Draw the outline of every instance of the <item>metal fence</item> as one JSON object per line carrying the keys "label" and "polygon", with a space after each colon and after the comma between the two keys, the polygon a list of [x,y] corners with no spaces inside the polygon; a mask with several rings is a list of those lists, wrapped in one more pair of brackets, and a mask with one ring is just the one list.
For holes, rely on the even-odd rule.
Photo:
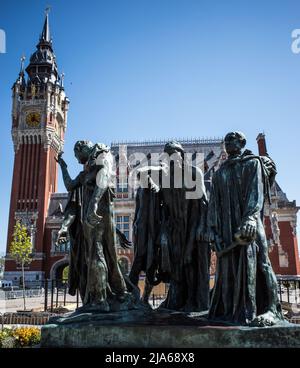
{"label": "metal fence", "polygon": [[[47,280],[40,281],[26,282],[25,296],[28,309],[34,309],[42,312],[61,313],[74,310],[82,304],[78,293],[74,296],[69,295],[68,281],[64,279],[45,279]],[[300,314],[300,277],[292,277],[278,276],[278,293],[280,301],[285,309],[286,304],[298,308]],[[17,305],[16,302],[19,301],[19,305],[22,306],[23,290],[15,286],[11,289],[2,289],[0,293],[0,303],[6,303],[6,307]],[[157,308],[163,301],[167,295],[168,288],[166,286],[164,290],[153,291],[150,297],[149,301],[153,308]],[[3,310],[6,312],[15,312],[12,306],[10,310]],[[14,305],[14,300],[16,301]]]}
{"label": "metal fence", "polygon": [[18,287],[14,286],[11,288],[7,288],[1,289],[0,296],[1,307],[2,312],[14,312],[19,309],[23,309],[23,298],[25,293],[26,303],[26,309],[37,311],[46,311],[50,312],[59,311],[58,309],[64,308],[64,312],[75,310],[81,303],[81,301],[78,293],[74,296],[69,295],[68,281],[63,279],[56,280],[47,279],[37,282],[26,281],[25,287],[25,291]]}
{"label": "metal fence", "polygon": [[[283,303],[285,302],[289,304],[293,304],[298,305],[300,302],[300,277],[286,277],[282,276],[277,278],[278,284],[278,291],[280,302]],[[299,307],[300,309],[300,304]]]}
{"label": "metal fence", "polygon": [[52,313],[56,308],[60,307],[64,307],[68,306],[72,310],[78,308],[81,303],[78,290],[77,291],[76,296],[69,295],[69,291],[68,284],[67,280],[54,280],[45,280],[44,309],[45,311],[50,310]]}
{"label": "metal fence", "polygon": [[[4,298],[5,300],[14,299],[23,298],[25,292],[25,296],[26,298],[39,297],[43,297],[44,295],[44,289],[40,288],[42,289],[37,289],[27,290],[26,289],[24,293],[23,290],[16,290],[8,291],[4,291]],[[0,296],[0,298],[3,298],[3,296]]]}

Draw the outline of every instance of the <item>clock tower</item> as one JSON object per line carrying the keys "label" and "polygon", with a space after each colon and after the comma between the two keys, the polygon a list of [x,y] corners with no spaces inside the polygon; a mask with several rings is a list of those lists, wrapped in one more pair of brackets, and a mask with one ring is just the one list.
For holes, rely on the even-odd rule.
{"label": "clock tower", "polygon": [[12,88],[12,137],[15,153],[12,186],[8,230],[7,251],[5,269],[5,278],[15,280],[19,279],[20,270],[14,261],[10,258],[9,250],[16,220],[21,221],[27,228],[32,237],[33,251],[33,261],[28,267],[26,274],[38,280],[44,277],[43,273],[45,258],[45,223],[51,194],[57,191],[57,184],[58,170],[56,160],[57,153],[63,149],[69,101],[66,96],[63,84],[63,76],[59,74],[50,34],[49,21],[47,12],[42,31],[35,52],[31,55],[28,66],[24,69],[24,57],[22,57],[20,73]]}

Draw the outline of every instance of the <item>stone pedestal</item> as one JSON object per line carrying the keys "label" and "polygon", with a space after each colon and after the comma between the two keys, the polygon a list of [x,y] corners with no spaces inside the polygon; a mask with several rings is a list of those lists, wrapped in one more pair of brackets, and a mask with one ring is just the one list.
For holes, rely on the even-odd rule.
{"label": "stone pedestal", "polygon": [[203,314],[199,313],[193,313],[189,314],[166,311],[144,311],[137,310],[125,312],[95,314],[83,313],[50,320],[42,329],[41,347],[72,347],[123,348],[257,348],[300,347],[300,325],[284,324],[278,326],[263,328],[255,328],[225,325],[221,326],[209,325]]}

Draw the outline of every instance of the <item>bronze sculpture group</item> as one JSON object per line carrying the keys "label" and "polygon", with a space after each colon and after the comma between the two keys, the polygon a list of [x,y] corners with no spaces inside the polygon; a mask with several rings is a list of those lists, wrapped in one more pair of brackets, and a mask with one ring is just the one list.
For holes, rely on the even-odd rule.
{"label": "bronze sculpture group", "polygon": [[[270,190],[276,174],[275,164],[270,158],[257,156],[245,149],[246,139],[242,132],[231,132],[226,135],[224,142],[228,158],[213,175],[211,187],[207,193],[204,185],[203,174],[200,168],[185,159],[185,152],[180,143],[173,141],[165,144],[164,153],[173,158],[154,167],[143,168],[137,173],[142,184],[136,192],[136,208],[133,226],[133,235],[135,256],[129,278],[123,275],[118,264],[116,252],[116,230],[113,217],[113,173],[112,156],[107,146],[84,141],[77,142],[74,149],[75,156],[85,169],[73,180],[69,176],[66,164],[60,154],[58,159],[69,196],[63,223],[58,236],[58,243],[71,239],[70,264],[70,293],[80,292],[84,310],[106,311],[128,309],[134,306],[132,289],[137,287],[140,273],[144,271],[146,275],[145,291],[141,301],[146,305],[153,286],[162,281],[169,284],[168,295],[160,307],[175,311],[192,312],[208,311],[208,320],[255,326],[268,326],[281,322],[283,318],[277,294],[277,282],[268,255],[268,247],[263,222],[263,210],[265,201],[270,199]],[[187,172],[192,181],[198,180],[198,196],[189,196],[193,189],[186,185],[176,186],[176,180]],[[211,249],[217,253],[216,275],[213,290],[209,290]],[[151,176],[151,170],[156,172],[156,183]],[[162,184],[168,182],[168,187]]]}

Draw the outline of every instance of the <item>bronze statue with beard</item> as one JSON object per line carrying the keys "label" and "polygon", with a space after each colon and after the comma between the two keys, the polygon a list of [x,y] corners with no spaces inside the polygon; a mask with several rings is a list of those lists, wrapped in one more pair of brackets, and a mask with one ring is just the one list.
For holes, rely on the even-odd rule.
{"label": "bronze statue with beard", "polygon": [[212,184],[208,214],[208,226],[212,242],[217,254],[217,261],[215,281],[209,313],[209,319],[216,321],[228,322],[241,325],[262,326],[273,325],[283,320],[281,309],[277,293],[277,281],[268,256],[268,246],[263,223],[263,211],[265,199],[270,200],[270,189],[276,174],[275,163],[268,157],[255,156],[250,150],[242,151],[246,144],[246,139],[243,133],[237,132],[231,132],[225,136],[225,146],[228,158],[215,173],[212,179]]}
{"label": "bronze statue with beard", "polygon": [[167,160],[162,169],[162,182],[160,190],[161,206],[161,227],[160,246],[168,251],[160,252],[170,258],[161,262],[161,269],[164,274],[169,273],[169,288],[166,300],[162,303],[161,307],[173,310],[188,311],[203,311],[208,309],[209,303],[209,282],[210,252],[209,245],[205,238],[206,231],[207,201],[202,170],[185,160],[184,150],[180,142],[172,141],[165,145],[164,150]]}

